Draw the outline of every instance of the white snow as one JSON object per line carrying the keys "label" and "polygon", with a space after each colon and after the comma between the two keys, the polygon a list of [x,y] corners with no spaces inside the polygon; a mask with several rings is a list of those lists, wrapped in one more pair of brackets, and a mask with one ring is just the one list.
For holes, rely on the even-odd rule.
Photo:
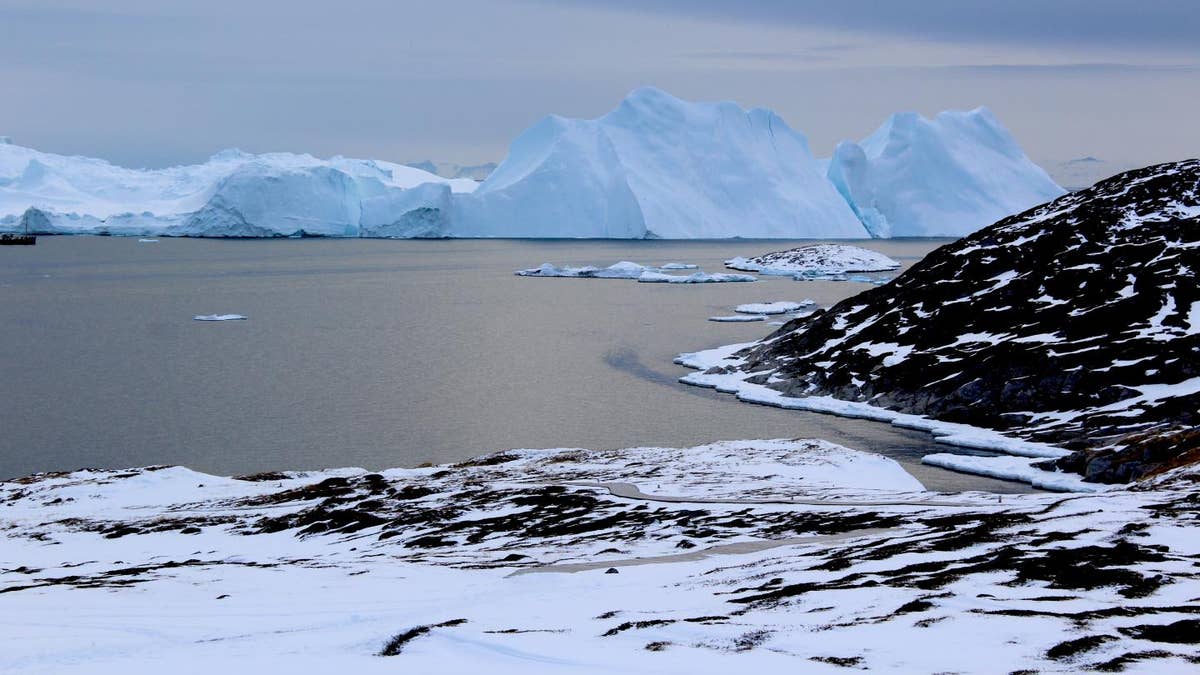
{"label": "white snow", "polygon": [[828,175],[874,237],[933,236],[963,236],[1003,218],[1061,196],[1065,191],[1023,153],[1013,137],[985,107],[966,112],[946,111],[929,120],[915,113],[897,113],[860,143],[845,141],[838,145],[828,165]]}
{"label": "white snow", "polygon": [[197,315],[192,318],[196,321],[223,321],[244,320],[248,317],[237,314],[214,314],[212,315]]}
{"label": "white snow", "polygon": [[806,299],[799,302],[787,301],[776,301],[761,303],[748,303],[739,305],[734,308],[736,312],[744,314],[772,315],[790,313],[815,304],[812,300]]}
{"label": "white snow", "polygon": [[[494,461],[375,473],[354,469],[285,474],[259,482],[218,477],[179,467],[41,475],[0,485],[0,671],[29,673],[493,673],[500,675],[634,673],[845,672],[822,659],[847,659],[859,670],[889,672],[979,672],[981,662],[1009,671],[1076,672],[1130,652],[1161,648],[1175,654],[1137,663],[1136,672],[1191,673],[1197,645],[1155,643],[1123,636],[1122,628],[1182,620],[1197,594],[1194,563],[1198,550],[1188,509],[1161,507],[1187,504],[1190,484],[1075,495],[931,494],[892,460],[813,439],[721,442],[694,448],[508,450]],[[1071,549],[1090,546],[1099,554],[1121,544],[1133,560],[1101,559],[1110,583],[1096,583],[1060,563]],[[1048,658],[1049,648],[1089,633],[1116,636],[1067,662]],[[376,656],[389,639],[408,630],[462,619],[413,638],[393,657]],[[339,529],[334,514],[376,517],[361,529]],[[326,502],[321,487],[345,480],[346,493]],[[290,518],[301,523],[278,532],[258,524]],[[415,543],[428,532],[455,539],[445,545]],[[331,527],[300,530],[308,517]],[[556,494],[576,501],[542,506]],[[1127,532],[1131,522],[1143,526],[1135,540]]]}

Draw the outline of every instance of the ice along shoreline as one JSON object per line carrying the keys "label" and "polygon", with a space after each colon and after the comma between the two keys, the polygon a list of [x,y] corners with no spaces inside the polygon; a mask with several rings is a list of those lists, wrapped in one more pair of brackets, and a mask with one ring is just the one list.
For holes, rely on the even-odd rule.
{"label": "ice along shoreline", "polygon": [[860,402],[846,401],[829,396],[789,397],[763,384],[750,381],[755,375],[737,371],[742,362],[737,353],[758,343],[752,342],[727,345],[707,350],[679,354],[674,363],[698,371],[678,378],[681,383],[732,394],[740,401],[792,410],[799,410],[888,423],[894,426],[929,432],[937,443],[958,447],[1002,453],[1001,457],[984,457],[937,453],[924,456],[922,463],[964,473],[1027,483],[1038,489],[1063,492],[1102,492],[1112,487],[1084,481],[1082,476],[1039,469],[1034,464],[1066,456],[1071,452],[1049,444],[1009,437],[996,431],[964,424],[939,421],[924,416],[897,412]]}

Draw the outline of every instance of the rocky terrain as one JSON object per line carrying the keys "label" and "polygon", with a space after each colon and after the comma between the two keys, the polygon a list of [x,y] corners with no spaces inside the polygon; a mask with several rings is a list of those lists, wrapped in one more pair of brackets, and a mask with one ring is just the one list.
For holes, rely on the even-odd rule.
{"label": "rocky terrain", "polygon": [[291,672],[726,673],[735,670],[826,672],[873,668],[893,672],[1193,672],[1199,662],[1197,496],[1184,468],[1133,489],[1117,488],[1090,495],[929,493],[892,460],[817,440],[727,442],[692,448],[514,450],[452,465],[370,472],[352,469],[225,478],[174,467],[45,474],[0,483],[0,670],[28,672]]}
{"label": "rocky terrain", "polygon": [[1195,279],[1200,266],[1200,160],[1193,160],[1130,171],[999,222],[932,253],[886,286],[866,291],[825,311],[789,322],[772,335],[736,353],[710,373],[765,386],[787,397],[826,396],[934,419],[983,427],[1077,451],[1057,461],[1057,468],[1083,473],[1091,481],[1125,482],[1195,460],[1200,453],[1200,357],[1200,292]]}

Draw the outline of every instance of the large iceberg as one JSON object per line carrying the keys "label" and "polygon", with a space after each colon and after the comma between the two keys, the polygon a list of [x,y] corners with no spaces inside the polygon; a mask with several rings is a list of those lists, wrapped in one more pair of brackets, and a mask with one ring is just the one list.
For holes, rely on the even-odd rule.
{"label": "large iceberg", "polygon": [[592,121],[549,116],[517,137],[507,158],[482,182],[444,178],[414,167],[381,161],[278,153],[252,155],[230,149],[201,164],[150,170],[120,168],[102,160],[55,155],[0,142],[0,231],[168,236],[259,237],[284,236],[376,237],[648,238],[858,238],[904,236],[958,236],[1062,194],[1062,189],[1024,155],[1009,133],[985,110],[942,113],[931,121],[910,113],[896,115],[862,143],[843,142],[829,161],[812,157],[805,137],[768,109],[745,110],[732,102],[688,103],[652,87],[632,91],[614,111]]}
{"label": "large iceberg", "polygon": [[336,157],[325,161],[308,155],[277,153],[255,155],[233,150],[222,151],[202,164],[153,170],[129,169],[96,159],[56,155],[10,144],[0,144],[0,229],[27,229],[36,233],[74,233],[238,237],[305,236],[441,236],[452,193],[472,191],[478,184],[470,180],[448,180],[408,166],[380,161]]}
{"label": "large iceberg", "polygon": [[745,110],[733,103],[688,103],[655,88],[641,88],[631,92],[613,112],[592,121],[549,116],[516,138],[507,157],[474,193],[458,200],[452,231],[458,236],[620,238],[863,238],[870,236],[811,156],[805,137],[768,109]]}
{"label": "large iceberg", "polygon": [[1003,218],[1061,196],[1065,191],[1025,155],[1012,136],[985,107],[966,112],[945,111],[930,120],[912,112],[894,114],[875,132],[859,143],[845,141],[838,145],[828,164],[827,175],[874,237],[963,236]]}

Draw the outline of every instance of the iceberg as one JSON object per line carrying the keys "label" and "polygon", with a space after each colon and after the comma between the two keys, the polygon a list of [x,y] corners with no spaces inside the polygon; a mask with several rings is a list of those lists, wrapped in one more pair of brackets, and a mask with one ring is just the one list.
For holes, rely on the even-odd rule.
{"label": "iceberg", "polygon": [[47,234],[71,233],[140,236],[270,237],[283,236],[444,236],[444,215],[453,194],[472,191],[478,183],[471,180],[450,180],[407,166],[387,162],[336,157],[324,161],[309,155],[274,153],[256,155],[234,150],[221,151],[202,164],[150,170],[119,167],[99,159],[55,155],[11,144],[0,144],[0,229]]}
{"label": "iceberg", "polygon": [[800,302],[782,301],[778,301],[763,303],[752,303],[742,304],[735,307],[735,312],[742,314],[757,315],[775,315],[796,312],[804,308],[813,306],[815,304],[813,300],[806,299]]}
{"label": "iceberg", "polygon": [[708,321],[731,323],[758,322],[765,320],[765,315],[749,315],[741,314],[743,315],[721,316],[716,316],[708,317]]}
{"label": "iceberg", "polygon": [[215,314],[211,315],[197,315],[192,318],[196,321],[214,322],[227,321],[246,320],[247,316],[236,314]]}
{"label": "iceberg", "polygon": [[840,244],[820,244],[773,252],[751,258],[737,257],[725,261],[725,265],[732,269],[755,272],[767,275],[789,276],[807,278],[840,275],[850,272],[871,272],[895,270],[900,267],[900,263],[881,253],[860,247]]}
{"label": "iceberg", "polygon": [[702,272],[696,272],[689,275],[673,275],[652,271],[646,271],[636,279],[639,283],[701,284],[708,283],[726,283],[753,282],[758,280],[752,275],[740,274],[718,273],[711,274]]}
{"label": "iceberg", "polygon": [[966,112],[944,111],[931,120],[912,112],[894,114],[875,132],[859,143],[845,141],[839,144],[828,164],[827,175],[874,238],[902,237],[963,236],[999,220],[1061,196],[1066,192],[1024,154],[1013,137],[985,107]]}
{"label": "iceberg", "polygon": [[690,103],[648,86],[631,92],[613,112],[592,121],[549,116],[518,136],[505,159],[473,193],[457,198],[451,230],[455,236],[479,237],[584,238],[867,238],[869,234],[811,156],[805,135],[791,129],[776,113],[763,109],[745,110],[733,103]]}
{"label": "iceberg", "polygon": [[[861,143],[843,142],[828,161],[813,158],[805,136],[768,109],[744,109],[732,102],[687,102],[650,86],[633,90],[612,112],[593,120],[548,116],[514,139],[507,157],[482,181],[446,178],[416,167],[382,161],[283,153],[252,154],[226,149],[200,164],[151,170],[123,168],[98,159],[57,155],[0,143],[0,231],[158,236],[250,237],[427,237],[677,239],[729,238],[836,239],[906,236],[958,236],[1062,194],[1063,190],[1023,154],[1013,138],[986,109],[941,113],[931,121],[912,113],[897,114]],[[422,162],[421,167],[447,172],[446,166]]]}
{"label": "iceberg", "polygon": [[546,262],[539,267],[515,271],[517,276],[539,277],[584,278],[622,279],[637,279],[644,273],[652,268],[628,261],[621,261],[605,268],[591,266],[575,267],[558,267]]}

